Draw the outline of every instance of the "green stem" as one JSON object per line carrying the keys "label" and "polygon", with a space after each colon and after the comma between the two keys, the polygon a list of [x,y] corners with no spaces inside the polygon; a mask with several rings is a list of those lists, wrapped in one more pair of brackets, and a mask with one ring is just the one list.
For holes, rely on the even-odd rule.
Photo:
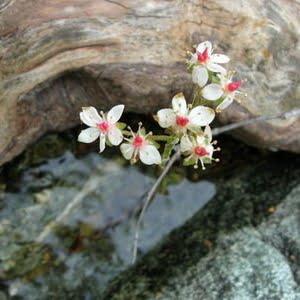
{"label": "green stem", "polygon": [[201,100],[198,98],[201,98],[201,94],[202,88],[201,89],[198,85],[195,89],[193,94],[192,107],[193,108],[198,105],[199,100]]}
{"label": "green stem", "polygon": [[168,142],[169,141],[173,141],[174,139],[175,138],[171,136],[161,135],[151,135],[150,138],[151,139],[155,141],[164,141]]}
{"label": "green stem", "polygon": [[[150,134],[149,139],[152,139],[154,141],[162,141],[169,142],[174,140],[174,137],[165,135],[151,135]],[[131,136],[132,135],[130,131],[124,130],[122,130],[123,135],[127,136]]]}

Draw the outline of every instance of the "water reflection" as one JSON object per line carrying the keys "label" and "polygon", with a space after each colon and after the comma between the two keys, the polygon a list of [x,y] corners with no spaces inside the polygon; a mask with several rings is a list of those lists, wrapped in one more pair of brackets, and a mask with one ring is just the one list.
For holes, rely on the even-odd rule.
{"label": "water reflection", "polygon": [[[1,282],[0,289],[5,290],[12,299],[92,299],[101,292],[107,282],[126,267],[131,260],[131,251],[135,222],[132,215],[141,202],[141,197],[153,183],[154,178],[136,167],[124,165],[123,160],[105,158],[96,153],[88,153],[78,158],[69,150],[59,156],[49,159],[38,165],[27,168],[21,172],[17,180],[4,180],[1,184],[2,190],[0,202],[0,278]],[[155,201],[146,214],[140,242],[140,252],[145,253],[174,228],[182,224],[215,195],[215,186],[207,181],[191,183],[182,176],[171,174],[165,184],[166,194],[158,194]],[[172,178],[176,179],[177,184],[172,184]]]}

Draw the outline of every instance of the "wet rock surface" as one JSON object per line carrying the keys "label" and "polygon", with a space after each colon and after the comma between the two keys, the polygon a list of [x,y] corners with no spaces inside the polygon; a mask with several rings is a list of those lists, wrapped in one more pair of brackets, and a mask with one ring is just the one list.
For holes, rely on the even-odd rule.
{"label": "wet rock surface", "polygon": [[[47,299],[97,299],[104,289],[107,282],[130,264],[132,257],[132,250],[136,211],[140,208],[142,197],[154,181],[155,168],[140,168],[128,165],[120,156],[108,151],[109,158],[101,156],[95,151],[96,145],[91,145],[92,152],[84,145],[76,144],[76,135],[49,135],[36,144],[14,163],[2,170],[0,183],[0,291],[10,299],[40,300]],[[141,255],[146,253],[167,234],[174,228],[181,225],[215,195],[215,185],[208,181],[202,181],[196,184],[185,179],[181,168],[173,171],[162,186],[161,194],[157,195],[156,200],[147,213],[141,235],[139,251]],[[195,199],[200,192],[203,196],[199,201]]]}
{"label": "wet rock surface", "polygon": [[300,264],[300,223],[300,157],[291,154],[262,152],[230,139],[218,141],[223,149],[220,153],[221,163],[209,166],[205,172],[176,165],[164,181],[155,201],[147,211],[139,245],[139,259],[136,265],[130,266],[135,220],[134,216],[140,205],[142,196],[152,184],[159,170],[126,164],[119,154],[109,150],[100,156],[97,152],[97,143],[86,145],[76,143],[77,131],[46,136],[13,162],[0,171],[0,299],[26,300],[71,299],[131,299],[200,299],[299,300]]}
{"label": "wet rock surface", "polygon": [[243,174],[219,183],[216,196],[210,202],[182,227],[172,232],[157,248],[140,260],[138,264],[121,275],[118,280],[111,282],[109,287],[102,299],[185,299],[189,300],[204,299],[213,300],[217,299],[274,300],[280,299],[293,300],[300,300],[300,186],[299,182],[300,166],[300,159],[294,156],[275,154],[270,157],[250,167]]}

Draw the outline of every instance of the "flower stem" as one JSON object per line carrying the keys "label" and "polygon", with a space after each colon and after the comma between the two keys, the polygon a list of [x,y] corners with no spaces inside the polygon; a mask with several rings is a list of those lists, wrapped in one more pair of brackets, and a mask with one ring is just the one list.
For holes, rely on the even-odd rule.
{"label": "flower stem", "polygon": [[156,192],[162,181],[169,171],[177,159],[180,157],[181,153],[180,148],[176,150],[176,151],[166,165],[161,174],[155,182],[154,184],[147,194],[146,198],[136,224],[135,237],[134,236],[133,254],[132,263],[135,263],[137,256],[140,229],[142,221],[143,221],[144,215],[148,207]]}
{"label": "flower stem", "polygon": [[202,87],[201,89],[198,85],[194,90],[193,94],[192,107],[193,108],[198,105],[201,99],[201,95]]}
{"label": "flower stem", "polygon": [[173,136],[159,135],[151,135],[150,139],[151,139],[155,141],[164,141],[169,142],[174,140],[174,137]]}
{"label": "flower stem", "polygon": [[[174,136],[164,135],[151,135],[150,134],[149,139],[152,139],[154,141],[162,141],[169,142],[174,140]],[[122,130],[123,135],[130,136],[133,134],[130,131],[126,130]]]}

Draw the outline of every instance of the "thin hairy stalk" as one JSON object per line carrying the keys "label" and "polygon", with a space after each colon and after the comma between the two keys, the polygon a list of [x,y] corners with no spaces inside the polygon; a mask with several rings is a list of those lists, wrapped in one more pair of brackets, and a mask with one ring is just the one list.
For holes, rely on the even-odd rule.
{"label": "thin hairy stalk", "polygon": [[179,158],[181,154],[180,149],[178,149],[173,155],[170,159],[160,175],[155,182],[152,187],[147,194],[141,211],[137,221],[136,226],[134,241],[133,250],[133,256],[132,262],[133,264],[136,260],[138,247],[140,228],[144,217],[144,215],[148,207],[156,192],[162,181],[169,171],[170,169],[178,158]]}
{"label": "thin hairy stalk", "polygon": [[217,128],[213,129],[212,132],[213,136],[215,136],[244,126],[252,124],[256,122],[271,120],[276,119],[287,119],[300,115],[300,109],[295,109],[290,111],[273,115],[265,116],[261,116],[243,121],[227,125]]}
{"label": "thin hairy stalk", "polygon": [[[171,168],[175,162],[180,157],[181,153],[179,147],[170,159],[161,174],[155,182],[152,187],[147,194],[146,198],[144,203],[136,225],[136,228],[133,249],[133,257],[132,262],[135,263],[137,256],[137,252],[139,240],[139,234],[141,225],[146,211],[158,188],[160,184]],[[277,119],[288,119],[300,115],[300,109],[296,109],[283,113],[279,113],[274,115],[266,116],[261,116],[247,120],[236,123],[223,126],[212,130],[212,135],[216,136],[223,133],[257,122],[270,120]]]}

